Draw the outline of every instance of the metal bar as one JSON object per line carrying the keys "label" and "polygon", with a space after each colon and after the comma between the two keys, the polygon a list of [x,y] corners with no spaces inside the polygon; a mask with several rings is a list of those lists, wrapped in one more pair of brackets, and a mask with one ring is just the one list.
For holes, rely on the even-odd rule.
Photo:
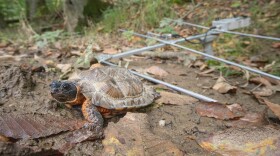
{"label": "metal bar", "polygon": [[217,60],[224,63],[239,67],[243,69],[245,69],[252,72],[262,75],[279,80],[280,80],[280,77],[263,72],[259,70],[254,69],[249,67],[232,62],[224,59],[207,54],[196,50],[179,45],[178,45],[174,43],[159,39],[152,37],[137,33],[133,32],[133,34],[141,37],[152,39],[156,40],[163,43],[178,47],[192,52],[198,54],[205,56],[209,58],[213,58],[211,59]]}
{"label": "metal bar", "polygon": [[212,30],[225,33],[228,33],[242,36],[253,37],[257,38],[266,39],[280,41],[280,38],[273,37],[267,36],[257,35],[253,34],[249,34],[238,32],[224,30],[214,29]]}
{"label": "metal bar", "polygon": [[[117,54],[112,55],[104,59],[99,60],[101,61],[105,61],[110,59],[126,57],[127,56],[139,53],[144,51],[151,50],[165,46],[166,46],[166,43],[159,43],[161,44],[151,45],[153,46],[144,47],[139,49],[135,49],[125,52]],[[188,40],[198,39],[205,36],[205,34],[201,34],[199,35],[192,36],[185,38]],[[170,41],[173,43],[183,42],[186,40],[183,38],[181,39]],[[119,30],[122,31],[126,31],[124,30]]]}
{"label": "metal bar", "polygon": [[[185,89],[168,83],[151,77],[143,74],[138,73],[134,71],[131,70],[129,71],[136,75],[143,78],[153,82],[155,83],[162,84],[170,88],[175,90],[186,94],[196,98],[200,100],[206,101],[209,102],[216,102],[218,101],[213,99],[202,95]],[[114,64],[106,61],[102,61],[102,63],[112,66],[118,66]]]}
{"label": "metal bar", "polygon": [[[252,37],[264,39],[268,39],[273,40],[280,41],[280,38],[273,37],[260,35],[250,34],[238,32],[225,30],[213,29],[215,31],[220,32],[233,34],[243,36]],[[208,29],[207,30],[211,28],[204,26],[196,24],[185,22],[181,22],[184,24],[191,26],[200,28],[204,29]],[[172,20],[175,21],[176,23],[176,20]]]}

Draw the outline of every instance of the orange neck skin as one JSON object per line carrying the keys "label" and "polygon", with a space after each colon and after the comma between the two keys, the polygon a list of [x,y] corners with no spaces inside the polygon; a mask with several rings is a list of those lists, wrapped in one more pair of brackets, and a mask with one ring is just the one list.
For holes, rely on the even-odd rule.
{"label": "orange neck skin", "polygon": [[77,87],[77,93],[76,98],[72,101],[67,102],[67,104],[72,106],[73,105],[82,105],[85,100],[86,100],[85,96],[81,93],[81,88],[79,86],[75,86]]}

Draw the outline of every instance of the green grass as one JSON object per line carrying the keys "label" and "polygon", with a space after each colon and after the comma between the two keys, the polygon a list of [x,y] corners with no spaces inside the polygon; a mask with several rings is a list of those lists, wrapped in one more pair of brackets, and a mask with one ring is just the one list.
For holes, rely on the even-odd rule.
{"label": "green grass", "polygon": [[172,18],[176,17],[175,11],[172,9],[172,5],[178,2],[169,0],[170,1],[156,0],[151,1],[149,0],[134,0],[130,1],[122,1],[118,2],[115,6],[107,9],[103,13],[103,20],[97,26],[102,28],[104,32],[110,32],[115,31],[119,28],[127,28],[135,30],[151,29],[159,26],[160,21],[165,17]]}
{"label": "green grass", "polygon": [[209,67],[212,67],[218,70],[224,77],[237,76],[243,75],[243,73],[242,72],[231,69],[225,64],[215,60],[207,60],[206,62]]}

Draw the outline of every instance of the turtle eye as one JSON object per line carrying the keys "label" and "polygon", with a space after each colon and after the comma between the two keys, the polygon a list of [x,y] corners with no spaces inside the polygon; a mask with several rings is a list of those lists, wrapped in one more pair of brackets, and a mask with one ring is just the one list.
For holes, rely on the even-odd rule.
{"label": "turtle eye", "polygon": [[62,85],[62,88],[66,90],[70,88],[70,85],[66,83]]}

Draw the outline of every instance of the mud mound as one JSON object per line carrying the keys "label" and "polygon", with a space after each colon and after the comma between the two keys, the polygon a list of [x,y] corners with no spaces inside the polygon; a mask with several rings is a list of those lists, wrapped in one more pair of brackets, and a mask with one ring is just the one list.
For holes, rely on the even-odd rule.
{"label": "mud mound", "polygon": [[12,96],[12,97],[17,98],[22,98],[23,94],[27,93],[29,91],[33,89],[34,83],[33,83],[30,70],[26,69],[22,67],[11,65],[1,65],[0,68],[0,104],[2,104],[6,102],[8,98]]}

